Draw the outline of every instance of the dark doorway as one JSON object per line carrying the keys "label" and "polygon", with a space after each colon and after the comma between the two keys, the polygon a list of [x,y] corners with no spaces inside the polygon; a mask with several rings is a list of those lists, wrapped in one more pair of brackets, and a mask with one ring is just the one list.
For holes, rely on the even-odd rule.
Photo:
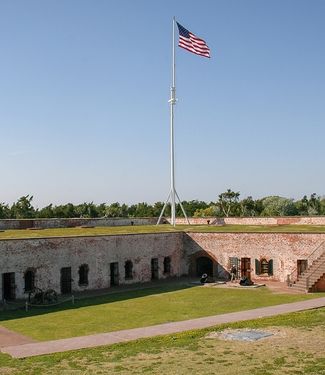
{"label": "dark doorway", "polygon": [[111,263],[110,264],[110,285],[113,286],[119,285],[119,275],[118,262],[113,262]]}
{"label": "dark doorway", "polygon": [[159,273],[158,258],[152,258],[151,261],[151,279],[154,280],[158,279],[159,277]]}
{"label": "dark doorway", "polygon": [[308,266],[308,261],[304,259],[302,260],[297,260],[297,272],[298,276],[299,276],[306,271],[306,270]]}
{"label": "dark doorway", "polygon": [[84,286],[88,285],[89,281],[88,280],[89,266],[86,264],[84,264],[80,266],[79,269],[78,274],[79,272],[79,280],[78,284],[82,286]]}
{"label": "dark doorway", "polygon": [[249,258],[241,258],[241,277],[247,277],[249,280],[251,277],[251,259]]}
{"label": "dark doorway", "polygon": [[16,292],[15,277],[15,273],[11,272],[12,273],[3,273],[2,278],[2,279],[3,299],[10,300],[14,300],[15,298]]}
{"label": "dark doorway", "polygon": [[72,290],[72,284],[71,271],[71,267],[63,267],[65,268],[61,268],[61,275],[60,280],[61,294],[70,294]]}
{"label": "dark doorway", "polygon": [[125,263],[124,267],[125,269],[125,279],[128,280],[133,279],[133,265],[132,261],[128,260]]}
{"label": "dark doorway", "polygon": [[206,257],[198,257],[196,261],[196,267],[197,275],[199,278],[202,274],[206,273],[208,276],[213,277],[213,262],[210,258]]}
{"label": "dark doorway", "polygon": [[24,292],[26,293],[32,291],[35,287],[35,271],[31,269],[29,269],[25,272],[24,277]]}
{"label": "dark doorway", "polygon": [[169,257],[165,257],[164,260],[164,266],[163,273],[167,275],[171,273],[171,258]]}

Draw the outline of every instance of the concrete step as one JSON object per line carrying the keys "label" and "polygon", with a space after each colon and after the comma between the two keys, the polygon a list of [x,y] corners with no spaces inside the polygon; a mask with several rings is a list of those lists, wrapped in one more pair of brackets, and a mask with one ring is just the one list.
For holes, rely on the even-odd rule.
{"label": "concrete step", "polygon": [[315,275],[316,276],[320,275],[321,278],[325,273],[325,268],[323,269],[317,269],[317,272],[313,272],[312,269],[310,272],[306,272],[298,277],[300,278],[298,279],[306,278],[311,276],[312,278]]}
{"label": "concrete step", "polygon": [[307,293],[307,289],[305,288],[303,288],[293,287],[293,290],[297,291],[295,292],[303,293]]}

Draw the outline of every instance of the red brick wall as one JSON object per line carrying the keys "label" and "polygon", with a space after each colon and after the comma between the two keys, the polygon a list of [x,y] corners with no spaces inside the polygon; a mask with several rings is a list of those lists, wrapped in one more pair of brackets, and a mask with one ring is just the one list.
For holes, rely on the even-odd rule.
{"label": "red brick wall", "polygon": [[313,289],[313,292],[325,292],[325,275],[323,275],[323,276],[315,285]]}
{"label": "red brick wall", "polygon": [[[219,263],[221,276],[223,275],[223,270],[228,270],[229,266],[229,257],[243,258],[244,257],[251,258],[252,277],[258,280],[273,279],[282,281],[286,281],[287,275],[294,271],[297,265],[297,259],[307,259],[310,255],[325,239],[325,234],[277,233],[189,233],[185,236],[184,243],[184,247],[188,260],[187,267],[191,268],[190,261],[194,254],[200,251],[206,251],[208,256],[213,253],[213,258]],[[267,260],[273,259],[274,276],[263,275],[257,276],[255,272],[255,259],[259,260],[263,258]],[[309,259],[309,264],[311,264],[313,259]]]}
{"label": "red brick wall", "polygon": [[[325,225],[325,216],[303,217],[298,216],[296,217],[239,217],[217,218],[213,217],[199,218],[189,218],[190,224],[193,225],[202,225],[207,224],[208,219],[210,221],[210,225],[222,225],[226,224],[241,225],[289,225],[287,224],[296,225]],[[177,224],[187,224],[186,218],[177,218],[176,221]]]}

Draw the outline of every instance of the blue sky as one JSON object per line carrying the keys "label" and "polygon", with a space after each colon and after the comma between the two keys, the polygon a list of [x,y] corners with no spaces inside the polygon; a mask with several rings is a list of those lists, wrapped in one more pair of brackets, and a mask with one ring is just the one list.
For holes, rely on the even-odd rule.
{"label": "blue sky", "polygon": [[325,136],[325,2],[321,0],[204,0],[200,1],[100,0],[0,0],[0,146],[1,168],[0,202],[11,203],[23,195],[33,194],[35,206],[42,207],[50,203],[113,202],[118,201],[127,203],[164,201],[169,190],[169,93],[171,78],[172,17],[207,42],[211,50],[212,59],[200,57],[178,48],[176,52],[176,84],[178,101],[175,116],[176,148],[176,187],[181,199],[216,200],[218,194],[229,188],[241,192],[241,198],[251,194],[255,198],[271,195],[299,198],[306,194],[325,194],[325,152],[323,147]]}

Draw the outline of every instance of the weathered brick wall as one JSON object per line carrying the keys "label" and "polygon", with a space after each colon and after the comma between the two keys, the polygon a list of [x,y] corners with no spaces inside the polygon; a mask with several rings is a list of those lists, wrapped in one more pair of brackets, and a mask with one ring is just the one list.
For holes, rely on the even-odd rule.
{"label": "weathered brick wall", "polygon": [[[158,218],[95,218],[91,219],[87,218],[72,218],[66,219],[53,218],[49,219],[0,219],[0,230],[15,229],[38,228],[57,228],[66,227],[89,226],[121,226],[136,225],[153,225],[157,223]],[[206,225],[204,224],[217,225],[231,224],[236,225],[282,225],[286,224],[299,225],[325,225],[325,216],[316,216],[312,217],[239,217],[217,218],[213,217],[199,218],[189,218],[190,225]],[[186,218],[176,218],[176,224],[187,224]],[[169,222],[171,220],[163,218],[162,222]]]}
{"label": "weathered brick wall", "polygon": [[[208,257],[214,261],[214,275],[220,277],[226,276],[229,269],[229,257],[250,258],[251,262],[252,277],[257,280],[271,279],[286,281],[287,276],[296,268],[298,259],[308,259],[312,253],[325,239],[325,234],[317,233],[189,233],[157,233],[153,234],[137,234],[108,236],[30,239],[10,240],[0,240],[0,274],[15,272],[16,298],[24,298],[24,273],[29,268],[36,269],[36,286],[45,289],[51,288],[60,292],[60,270],[64,267],[72,267],[72,289],[76,291],[106,288],[110,286],[110,263],[119,262],[119,282],[123,284],[149,281],[151,277],[151,258],[158,258],[159,264],[159,279],[168,276],[163,274],[163,262],[165,257],[171,257],[171,272],[169,276],[176,276],[192,274],[198,257]],[[257,276],[255,272],[255,259],[273,260],[273,276],[263,275]],[[78,271],[81,264],[87,264],[89,268],[89,285],[86,287],[78,285],[79,276]],[[133,264],[133,280],[125,280],[124,265],[127,260],[131,260]],[[2,296],[2,278],[0,278],[0,300]]]}
{"label": "weathered brick wall", "polygon": [[[151,277],[151,258],[159,258],[159,279],[168,276],[163,274],[163,261],[166,256],[171,256],[171,276],[178,276],[182,273],[180,267],[183,243],[183,233],[162,233],[158,234],[82,237],[11,240],[0,240],[0,274],[11,272],[15,272],[16,290],[16,298],[24,298],[24,273],[29,268],[34,268],[36,272],[36,286],[42,289],[51,288],[60,292],[60,268],[65,267],[72,267],[73,290],[80,291],[86,288],[78,285],[79,276],[78,271],[81,264],[89,264],[89,284],[86,289],[93,289],[106,288],[110,286],[110,262],[119,262],[119,280],[121,284],[150,281]],[[130,259],[133,263],[133,280],[124,280],[124,263]],[[2,297],[2,278],[0,278],[0,300]]]}
{"label": "weathered brick wall", "polygon": [[[200,225],[208,224],[208,220],[210,225],[222,225],[226,224],[237,225],[289,225],[287,224],[296,225],[325,225],[325,216],[321,216],[305,217],[295,216],[297,217],[230,217],[220,218],[210,217],[200,218],[192,217],[188,219],[191,225]],[[187,224],[186,218],[176,218],[176,224]],[[170,219],[167,220],[170,221]]]}
{"label": "weathered brick wall", "polygon": [[324,292],[325,290],[325,274],[324,276],[320,278],[320,279],[315,285],[312,290],[314,292]]}
{"label": "weathered brick wall", "polygon": [[[258,279],[273,279],[282,281],[286,281],[287,276],[297,268],[297,259],[307,259],[310,255],[325,239],[325,234],[277,233],[187,233],[184,240],[184,248],[186,253],[187,263],[187,269],[191,269],[191,262],[195,261],[195,254],[197,253],[202,255],[206,254],[217,262],[219,275],[221,277],[225,276],[225,272],[229,270],[229,257],[243,258],[244,257],[251,258],[251,263],[252,277]],[[255,259],[259,260],[263,258],[267,260],[273,259],[274,265],[274,274],[270,277],[266,275],[257,276],[255,272]],[[312,257],[309,262],[312,262]]]}
{"label": "weathered brick wall", "polygon": [[95,218],[91,219],[87,218],[76,218],[64,219],[53,218],[49,219],[23,219],[19,220],[13,219],[4,219],[0,220],[0,230],[13,229],[40,228],[57,228],[66,227],[89,226],[122,226],[137,225],[153,225],[157,223],[157,218]]}

